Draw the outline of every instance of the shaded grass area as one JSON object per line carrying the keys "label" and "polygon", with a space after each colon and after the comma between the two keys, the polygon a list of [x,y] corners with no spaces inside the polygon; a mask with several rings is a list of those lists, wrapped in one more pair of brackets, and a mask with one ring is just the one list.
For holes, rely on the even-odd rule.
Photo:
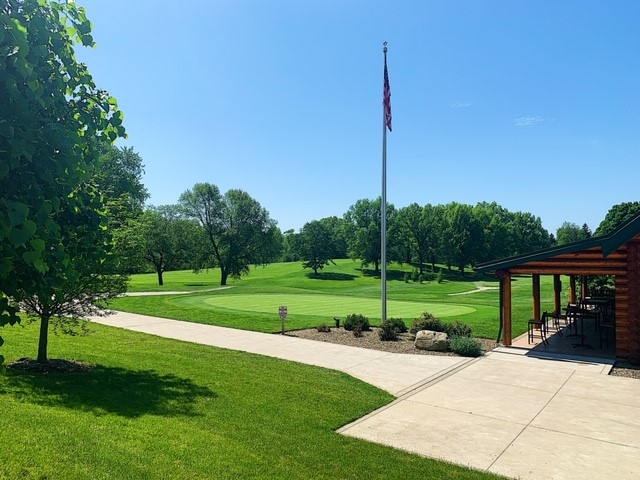
{"label": "shaded grass area", "polygon": [[[380,279],[370,270],[362,270],[359,263],[348,260],[337,260],[335,265],[330,265],[317,275],[303,270],[300,263],[280,263],[252,269],[250,274],[240,280],[229,281],[235,287],[229,290],[202,293],[202,297],[194,296],[120,298],[112,303],[114,309],[163,317],[265,332],[280,331],[280,322],[276,311],[280,304],[298,304],[301,298],[308,299],[307,307],[303,304],[296,310],[291,310],[287,323],[287,329],[312,328],[323,322],[331,322],[334,316],[343,316],[349,313],[366,313],[358,310],[364,299],[368,309],[372,309],[372,325],[380,324],[379,309],[368,306],[380,301]],[[443,270],[445,280],[442,284],[434,281],[420,283],[404,281],[404,274],[413,270],[411,265],[390,264],[388,286],[389,316],[401,317],[408,324],[422,311],[440,310],[444,321],[460,320],[471,325],[476,336],[495,339],[499,328],[499,297],[497,279],[468,272],[463,277],[456,271]],[[532,313],[531,281],[527,278],[515,278],[512,287],[513,329],[514,335],[525,332]],[[167,280],[166,290],[189,290],[188,286],[202,281],[206,277],[188,272],[168,272],[164,275]],[[553,278],[542,276],[541,280],[542,310],[553,310]],[[131,290],[158,290],[155,277],[151,275],[134,275],[132,279]],[[255,303],[255,295],[280,295],[274,306]],[[216,299],[236,295],[247,297],[242,308],[243,301],[235,300],[233,310]],[[410,310],[400,309],[396,315],[393,310],[393,302],[411,302]],[[215,269],[204,275],[214,280],[203,289],[215,287],[219,277]],[[461,295],[457,294],[476,290],[478,286],[495,287],[491,290]],[[447,309],[464,313],[446,314]],[[320,312],[317,305],[324,305]]]}
{"label": "shaded grass area", "polygon": [[[393,400],[391,395],[342,373],[249,354],[174,341],[94,324],[86,337],[51,337],[51,358],[73,358],[95,365],[88,373],[32,374],[8,370],[0,375],[0,400],[4,412],[0,417],[0,479],[84,479],[117,478],[235,479],[239,478],[340,479],[488,479],[497,477],[333,433],[335,429]],[[6,343],[2,350],[8,361],[36,353],[37,323],[2,330]]]}

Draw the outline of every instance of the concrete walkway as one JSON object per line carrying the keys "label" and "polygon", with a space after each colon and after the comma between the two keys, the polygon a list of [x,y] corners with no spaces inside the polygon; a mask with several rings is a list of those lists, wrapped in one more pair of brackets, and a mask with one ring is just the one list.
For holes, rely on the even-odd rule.
{"label": "concrete walkway", "polygon": [[92,317],[92,321],[102,324],[184,341],[259,354],[342,371],[395,395],[399,396],[419,387],[426,382],[445,374],[452,369],[470,361],[462,357],[397,354],[273,334],[262,333],[121,312],[116,312],[106,317]]}
{"label": "concrete walkway", "polygon": [[610,366],[595,359],[591,361],[555,360],[528,357],[514,349],[498,349],[479,359],[470,360],[458,357],[395,354],[277,335],[245,331],[118,312],[113,316],[92,319],[99,323],[175,339],[265,355],[340,370],[398,396],[396,401],[339,430],[342,434],[383,444],[514,478],[547,480],[552,479],[624,480],[639,477],[640,471],[640,380],[607,376]]}

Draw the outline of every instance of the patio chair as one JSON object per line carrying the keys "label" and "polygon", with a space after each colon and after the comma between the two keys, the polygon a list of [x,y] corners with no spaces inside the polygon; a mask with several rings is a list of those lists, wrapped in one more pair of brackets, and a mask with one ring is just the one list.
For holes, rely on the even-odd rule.
{"label": "patio chair", "polygon": [[553,325],[557,333],[561,336],[563,336],[562,328],[560,324],[561,319],[564,323],[563,327],[567,327],[567,317],[566,315],[562,315],[561,311],[555,311],[550,314],[553,322]]}
{"label": "patio chair", "polygon": [[529,320],[528,325],[528,343],[532,343],[537,335],[536,336],[536,332],[539,331],[539,336],[543,343],[548,347],[548,342],[546,334],[547,332],[547,322],[548,312],[545,311],[542,316],[540,320],[533,319]]}

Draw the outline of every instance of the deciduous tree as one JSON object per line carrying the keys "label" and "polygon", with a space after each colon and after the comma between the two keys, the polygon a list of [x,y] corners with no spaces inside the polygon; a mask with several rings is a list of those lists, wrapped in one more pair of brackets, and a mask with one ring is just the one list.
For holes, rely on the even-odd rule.
{"label": "deciduous tree", "polygon": [[198,183],[190,190],[185,191],[180,197],[179,203],[184,213],[189,217],[197,220],[204,228],[212,250],[216,265],[221,269],[221,285],[226,285],[228,277],[238,278],[249,271],[251,264],[268,264],[278,259],[282,249],[282,238],[275,221],[270,218],[269,213],[244,191],[232,189],[222,196],[217,186],[207,183]]}
{"label": "deciduous tree", "polygon": [[0,325],[17,321],[16,310],[11,304],[35,298],[46,301],[47,295],[62,296],[66,287],[65,279],[73,280],[84,273],[75,259],[82,248],[96,248],[100,256],[105,254],[104,243],[81,248],[82,240],[75,248],[73,232],[65,227],[87,217],[86,206],[100,210],[95,192],[86,183],[100,152],[99,146],[111,142],[125,133],[115,99],[96,86],[86,66],[76,61],[74,44],[92,46],[91,27],[83,9],[70,2],[57,2],[50,0],[3,0],[0,5],[0,149],[3,159],[0,163]]}

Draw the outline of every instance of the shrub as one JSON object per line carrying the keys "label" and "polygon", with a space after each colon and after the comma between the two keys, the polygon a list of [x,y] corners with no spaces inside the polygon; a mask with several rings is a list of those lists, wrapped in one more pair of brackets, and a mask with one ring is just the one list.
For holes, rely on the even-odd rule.
{"label": "shrub", "polygon": [[418,331],[425,330],[430,330],[440,332],[445,332],[445,325],[437,318],[428,312],[423,312],[420,317],[414,320],[411,327],[410,332],[415,335]]}
{"label": "shrub", "polygon": [[395,341],[398,337],[398,333],[395,328],[393,324],[388,320],[381,324],[381,327],[378,332],[379,337],[381,341]]}
{"label": "shrub", "polygon": [[457,320],[454,322],[445,324],[444,327],[446,332],[450,338],[457,337],[472,337],[472,328],[467,324],[463,322]]}
{"label": "shrub", "polygon": [[405,272],[404,277],[404,282],[407,283],[408,283],[411,277],[411,275],[407,272]]}
{"label": "shrub", "polygon": [[390,323],[393,327],[397,333],[406,333],[408,330],[406,325],[402,319],[396,318],[389,318],[386,323]]}
{"label": "shrub", "polygon": [[443,272],[441,267],[438,272],[437,279],[437,283],[440,284],[444,281]]}
{"label": "shrub", "polygon": [[327,333],[331,332],[331,330],[329,326],[324,323],[322,323],[317,327],[317,331],[323,333]]}
{"label": "shrub", "polygon": [[476,338],[470,337],[466,337],[458,336],[450,339],[449,346],[450,350],[459,355],[467,357],[477,357],[483,355],[482,347],[480,342]]}
{"label": "shrub", "polygon": [[361,314],[351,314],[346,317],[343,325],[345,330],[353,331],[358,326],[360,327],[360,331],[369,331],[370,329],[369,319]]}
{"label": "shrub", "polygon": [[358,337],[356,338],[362,337],[362,326],[358,324],[354,327],[353,332],[354,337]]}

